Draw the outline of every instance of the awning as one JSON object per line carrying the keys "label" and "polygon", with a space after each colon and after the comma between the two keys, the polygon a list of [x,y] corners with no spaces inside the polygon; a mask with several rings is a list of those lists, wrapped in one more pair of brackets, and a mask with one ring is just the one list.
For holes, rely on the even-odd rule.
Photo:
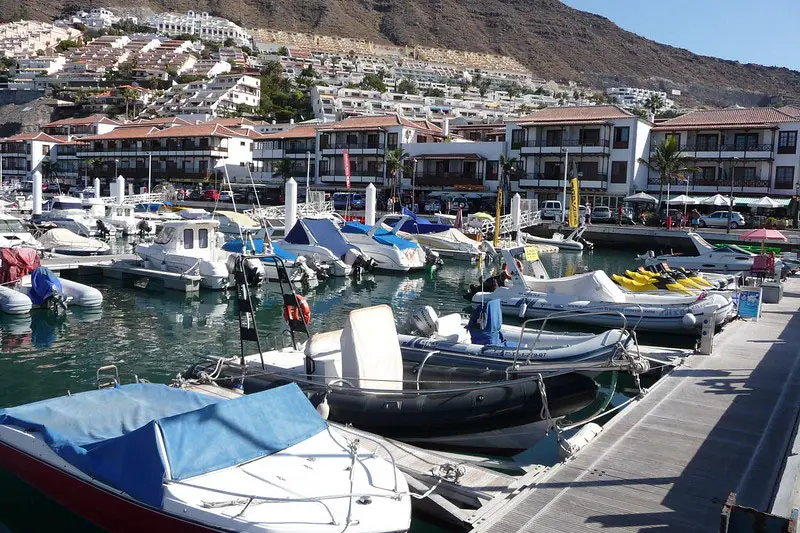
{"label": "awning", "polygon": [[[754,203],[760,200],[761,197],[755,198],[748,198],[734,197],[734,206],[749,206]],[[771,198],[778,204],[778,207],[788,207],[791,199],[787,198]]]}
{"label": "awning", "polygon": [[468,153],[466,154],[425,154],[413,156],[410,156],[410,159],[423,160],[482,160],[486,158],[474,153]]}

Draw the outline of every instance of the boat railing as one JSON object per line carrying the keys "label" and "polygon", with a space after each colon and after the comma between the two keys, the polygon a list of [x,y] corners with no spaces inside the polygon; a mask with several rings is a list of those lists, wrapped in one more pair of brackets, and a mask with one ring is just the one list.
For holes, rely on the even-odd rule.
{"label": "boat railing", "polygon": [[[125,195],[123,197],[123,204],[128,205],[135,205],[145,203],[160,203],[166,201],[166,195],[163,193],[141,193],[143,194]],[[101,197],[101,200],[106,204],[117,204],[119,203],[116,196],[110,196],[108,197]]]}
{"label": "boat railing", "polygon": [[[334,210],[332,201],[325,201],[323,202],[308,202],[298,203],[296,207],[296,214],[298,218],[333,212]],[[269,206],[265,207],[255,208],[243,211],[245,214],[259,220],[285,220],[285,206]]]}

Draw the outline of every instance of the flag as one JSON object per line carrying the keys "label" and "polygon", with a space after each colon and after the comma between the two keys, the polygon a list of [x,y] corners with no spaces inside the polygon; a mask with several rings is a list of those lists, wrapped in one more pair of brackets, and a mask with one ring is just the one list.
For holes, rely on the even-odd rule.
{"label": "flag", "polygon": [[579,225],[579,199],[578,195],[579,191],[578,179],[574,177],[571,181],[572,189],[572,193],[570,201],[569,214],[569,226],[574,228]]}
{"label": "flag", "polygon": [[346,185],[347,189],[351,189],[351,182],[350,180],[351,176],[350,161],[349,151],[344,149],[343,154],[343,159],[344,171],[346,179]]}

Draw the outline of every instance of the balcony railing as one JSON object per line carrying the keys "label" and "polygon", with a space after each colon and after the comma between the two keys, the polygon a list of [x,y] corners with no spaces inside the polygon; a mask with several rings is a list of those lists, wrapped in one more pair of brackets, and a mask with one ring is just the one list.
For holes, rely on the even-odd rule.
{"label": "balcony railing", "polygon": [[529,147],[554,148],[567,147],[609,147],[609,139],[591,140],[569,139],[556,140],[548,139],[537,139],[527,141],[524,146]]}
{"label": "balcony railing", "polygon": [[317,150],[313,144],[308,145],[300,144],[291,145],[293,144],[285,144],[284,149],[285,153],[290,154],[303,154],[307,152],[311,152],[312,154]]}
{"label": "balcony railing", "polygon": [[420,186],[443,186],[466,185],[483,185],[482,177],[477,173],[451,172],[433,172],[417,172],[413,177],[414,184]]}
{"label": "balcony railing", "polygon": [[[362,171],[351,171],[350,174],[351,177],[377,177],[382,178],[384,173],[380,170],[364,170]],[[336,170],[334,171],[326,171],[325,173],[321,174],[321,178],[331,178],[337,176],[345,176],[344,170]]]}
{"label": "balcony railing", "polygon": [[338,143],[330,143],[321,146],[321,150],[361,150],[368,149],[381,150],[383,149],[383,145],[379,143],[372,143],[368,142],[364,143],[348,143],[344,142],[342,143],[336,142]]}
{"label": "balcony railing", "polygon": [[[557,187],[562,187],[564,182],[564,178],[563,174],[527,173],[520,178],[526,182],[520,186],[529,187],[544,187],[548,188]],[[599,173],[592,175],[585,175],[579,178],[579,186],[583,188],[594,188],[607,189],[608,175]]]}
{"label": "balcony railing", "polygon": [[113,147],[100,145],[88,144],[80,146],[77,150],[78,154],[92,153],[127,154],[145,155],[149,152],[155,153],[168,152],[204,152],[215,151],[225,153],[228,151],[227,147],[190,143],[180,144],[163,146],[159,145],[127,146],[117,146]]}
{"label": "balcony railing", "polygon": [[[211,179],[214,174],[210,171],[197,171],[178,169],[164,169],[152,168],[152,179],[171,181],[202,181],[206,179]],[[105,178],[112,179],[116,176],[120,175],[127,179],[133,180],[146,181],[148,178],[148,167],[124,168],[113,169],[113,167],[109,169],[104,168],[92,169],[87,172],[88,176],[92,178]]]}
{"label": "balcony railing", "polygon": [[[730,178],[695,178],[691,180],[689,186],[690,190],[695,187],[716,187],[723,191],[730,189],[731,185]],[[768,188],[770,185],[770,181],[759,176],[745,179],[738,177],[734,178],[733,190],[747,188]],[[648,185],[661,185],[660,177],[652,175],[648,177]],[[687,187],[685,183],[672,180],[670,186],[676,190]]]}
{"label": "balcony railing", "polygon": [[[749,152],[770,152],[774,149],[772,144],[725,144],[706,144],[688,143],[680,146],[680,150],[687,152],[722,152],[726,151]],[[650,152],[655,152],[658,145],[651,143]]]}

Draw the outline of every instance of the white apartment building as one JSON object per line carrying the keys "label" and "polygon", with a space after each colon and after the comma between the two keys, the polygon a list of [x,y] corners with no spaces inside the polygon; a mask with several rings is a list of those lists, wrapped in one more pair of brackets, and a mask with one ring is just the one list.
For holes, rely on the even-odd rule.
{"label": "white apartment building", "polygon": [[518,159],[518,166],[511,178],[511,189],[538,198],[540,202],[550,199],[561,199],[564,182],[565,164],[568,175],[579,179],[581,198],[595,205],[605,205],[615,208],[623,198],[633,192],[634,184],[647,180],[647,168],[638,161],[648,150],[651,125],[617,105],[546,108],[507,124],[506,141],[507,154]]}
{"label": "white apartment building", "polygon": [[52,161],[50,155],[52,149],[61,141],[40,131],[40,133],[20,134],[5,138],[0,138],[0,162],[2,170],[2,182],[29,180],[34,171],[40,171],[46,179]]}
{"label": "white apartment building", "polygon": [[648,99],[652,96],[658,96],[662,99],[664,109],[668,109],[674,107],[674,101],[668,98],[667,93],[663,91],[658,91],[640,88],[628,87],[614,87],[606,89],[606,94],[614,99],[621,106],[625,108],[644,107]]}
{"label": "white apartment building", "polygon": [[233,39],[237,45],[250,45],[251,37],[249,33],[239,26],[224,18],[211,16],[206,12],[199,12],[189,11],[185,14],[169,13],[162,13],[156,14],[146,20],[145,24],[155,28],[158,32],[168,35],[192,34],[203,40],[222,42],[228,39]]}
{"label": "white apartment building", "polygon": [[0,56],[11,57],[25,57],[51,49],[64,40],[76,40],[81,38],[81,32],[74,28],[64,28],[45,23],[33,21],[20,21],[0,25]]}
{"label": "white apartment building", "polygon": [[53,74],[63,69],[66,63],[66,57],[59,55],[53,56],[45,56],[20,59],[17,61],[18,65],[16,78],[28,78],[32,79],[41,76],[45,76]]}
{"label": "white apartment building", "polygon": [[[693,158],[693,165],[701,170],[689,177],[688,190],[689,195],[708,196],[718,193],[729,195],[732,189],[734,198],[757,198],[765,195],[788,198],[800,193],[800,150],[798,146],[798,133],[800,129],[800,108],[786,107],[781,109],[760,108],[723,109],[691,112],[659,124],[651,130],[650,152],[668,137],[674,137],[686,156]],[[650,172],[637,179],[637,189],[656,192],[662,189],[660,175]],[[672,186],[682,193],[686,193],[686,183],[673,181]]]}
{"label": "white apartment building", "polygon": [[210,80],[198,81],[183,85],[174,86],[157,99],[143,112],[147,116],[205,115],[217,117],[229,111],[235,112],[238,106],[242,105],[257,108],[260,103],[260,79],[252,76],[237,74],[226,74],[217,76]]}

